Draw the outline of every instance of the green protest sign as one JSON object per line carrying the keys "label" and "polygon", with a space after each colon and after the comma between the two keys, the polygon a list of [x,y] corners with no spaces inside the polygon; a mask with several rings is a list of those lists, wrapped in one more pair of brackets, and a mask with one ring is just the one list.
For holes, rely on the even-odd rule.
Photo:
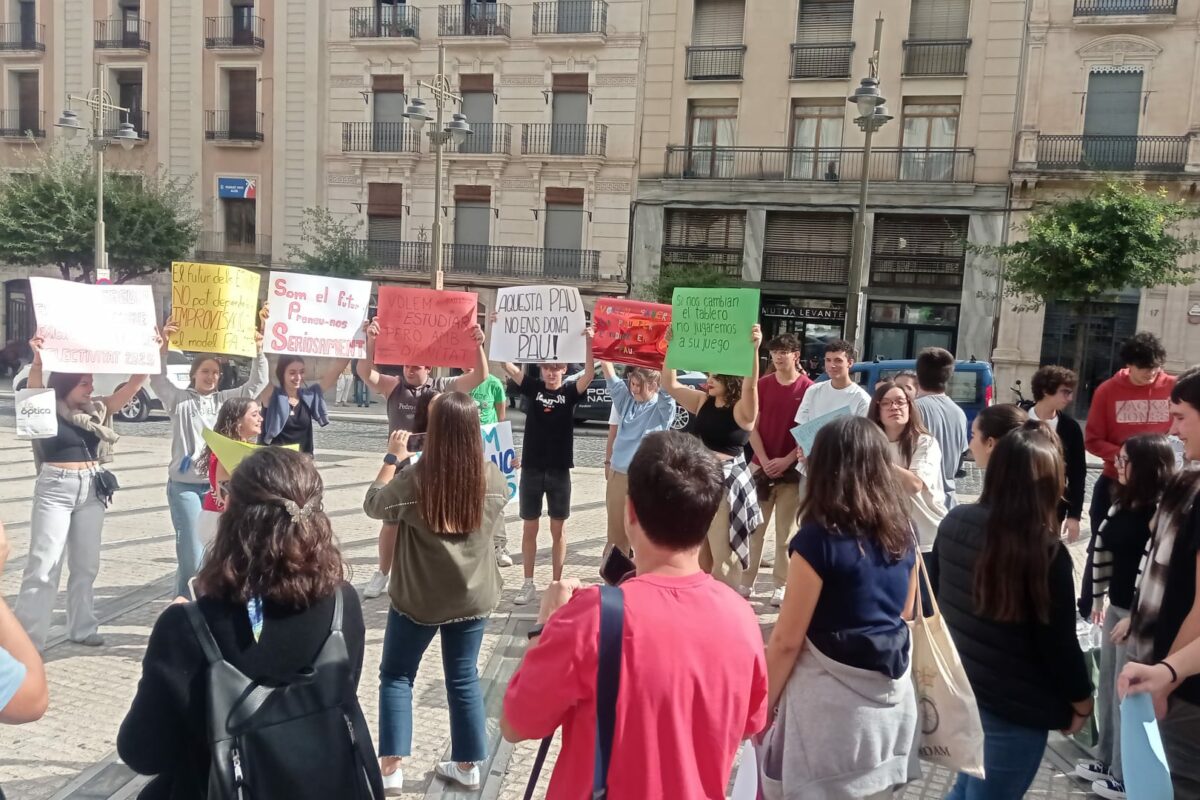
{"label": "green protest sign", "polygon": [[666,359],[666,367],[681,370],[693,370],[740,376],[750,375],[756,355],[751,337],[752,326],[758,322],[760,292],[756,289],[707,288],[675,288],[672,300],[672,335]]}

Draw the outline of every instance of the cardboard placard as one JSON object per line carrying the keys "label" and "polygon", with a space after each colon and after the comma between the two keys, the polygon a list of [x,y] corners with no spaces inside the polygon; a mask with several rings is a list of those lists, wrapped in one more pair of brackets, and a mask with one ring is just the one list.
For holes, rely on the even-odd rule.
{"label": "cardboard placard", "polygon": [[519,485],[520,471],[514,467],[513,463],[517,456],[513,438],[511,422],[505,421],[481,426],[484,449],[484,456],[498,467],[504,475],[508,486],[508,503],[513,502],[516,497]]}
{"label": "cardboard placard", "polygon": [[257,352],[258,295],[260,278],[256,272],[229,266],[190,262],[173,262],[172,267],[172,318],[181,328],[171,342],[180,350],[254,357]]}
{"label": "cardboard placard", "polygon": [[671,322],[671,305],[614,298],[601,298],[596,304],[593,315],[595,331],[593,346],[595,359],[658,370],[662,369],[667,349],[666,334]]}
{"label": "cardboard placard", "polygon": [[29,283],[39,336],[43,338],[42,357],[44,369],[49,372],[107,374],[156,374],[161,369],[160,346],[156,340],[156,314],[151,287],[142,285],[91,285],[44,277],[30,277]]}
{"label": "cardboard placard", "polygon": [[[231,476],[240,463],[256,451],[269,446],[240,441],[224,436],[206,428],[201,433],[203,439],[210,449],[216,456],[218,461]],[[300,448],[299,444],[287,444],[280,447],[298,452]]]}
{"label": "cardboard placard", "polygon": [[362,358],[365,354],[365,334],[363,326],[368,310],[372,286],[369,281],[352,280],[314,275],[271,271],[269,280],[268,299],[269,314],[265,331],[264,352],[334,358]]}
{"label": "cardboard placard", "polygon": [[38,439],[54,437],[58,431],[58,419],[56,405],[56,394],[51,388],[17,390],[15,397],[16,436],[21,439]]}
{"label": "cardboard placard", "polygon": [[578,288],[566,286],[523,286],[502,288],[497,292],[496,309],[497,319],[491,330],[490,358],[494,361],[521,363],[583,363],[586,357],[586,340],[583,334],[588,325]]}
{"label": "cardboard placard", "polygon": [[751,338],[752,326],[758,322],[759,289],[702,288],[675,288],[672,301],[672,335],[665,366],[679,370],[694,370],[736,376],[750,376],[757,355]]}
{"label": "cardboard placard", "polygon": [[476,293],[389,286],[380,286],[378,301],[378,316],[380,332],[375,344],[374,360],[376,364],[458,367],[469,368],[476,366],[478,346],[471,330],[476,323],[478,300]]}

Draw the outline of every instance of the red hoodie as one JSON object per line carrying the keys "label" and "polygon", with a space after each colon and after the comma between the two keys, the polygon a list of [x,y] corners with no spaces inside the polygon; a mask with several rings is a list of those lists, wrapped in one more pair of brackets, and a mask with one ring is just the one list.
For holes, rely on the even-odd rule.
{"label": "red hoodie", "polygon": [[1161,372],[1151,384],[1139,386],[1130,381],[1128,369],[1123,369],[1098,387],[1093,396],[1085,430],[1085,446],[1088,452],[1104,459],[1104,475],[1116,480],[1117,476],[1113,462],[1124,442],[1135,435],[1150,433],[1167,434],[1170,427],[1169,398],[1176,381],[1175,377]]}

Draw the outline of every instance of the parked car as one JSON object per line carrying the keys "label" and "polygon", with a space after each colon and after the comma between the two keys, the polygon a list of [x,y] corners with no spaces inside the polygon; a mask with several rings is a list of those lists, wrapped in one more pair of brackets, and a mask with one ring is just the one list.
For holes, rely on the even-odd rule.
{"label": "parked car", "polygon": [[[586,391],[586,398],[576,406],[574,417],[576,422],[595,421],[607,423],[611,413],[611,398],[606,380],[597,366],[596,374]],[[706,373],[688,371],[677,374],[682,384],[703,390],[707,380]],[[692,415],[685,409],[677,405],[675,417],[672,428],[676,430],[684,430],[691,423]],[[508,391],[512,405],[522,411],[526,411],[526,399],[519,394],[515,383],[508,381]],[[583,364],[570,364],[564,382],[569,382],[578,380],[583,370]],[[536,365],[526,365],[526,374],[536,375]]]}
{"label": "parked car", "polygon": [[[135,396],[115,415],[117,419],[127,422],[140,422],[146,419],[152,409],[161,409],[162,405],[147,381]],[[167,353],[167,377],[176,387],[185,388],[189,385],[192,354],[171,350]],[[109,396],[128,381],[129,375],[107,374],[94,374],[94,388],[93,393],[97,396]],[[26,388],[30,367],[27,363],[14,377],[13,386],[16,391]]]}

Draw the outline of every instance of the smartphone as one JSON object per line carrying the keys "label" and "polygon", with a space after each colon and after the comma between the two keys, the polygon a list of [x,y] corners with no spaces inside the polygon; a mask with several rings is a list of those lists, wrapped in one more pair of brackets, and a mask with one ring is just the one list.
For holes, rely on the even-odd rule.
{"label": "smartphone", "polygon": [[601,578],[609,585],[616,586],[636,573],[636,568],[633,560],[620,549],[609,543],[600,568]]}

